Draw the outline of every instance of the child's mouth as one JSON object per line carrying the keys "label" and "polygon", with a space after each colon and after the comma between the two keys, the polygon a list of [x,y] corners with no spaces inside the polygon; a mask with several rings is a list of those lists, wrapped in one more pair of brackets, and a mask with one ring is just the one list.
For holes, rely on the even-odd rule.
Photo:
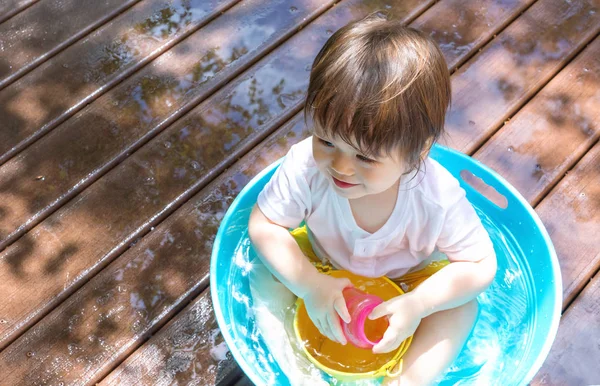
{"label": "child's mouth", "polygon": [[352,184],[341,181],[332,176],[332,178],[334,182],[336,185],[337,186],[341,188],[348,188],[359,185],[357,184]]}

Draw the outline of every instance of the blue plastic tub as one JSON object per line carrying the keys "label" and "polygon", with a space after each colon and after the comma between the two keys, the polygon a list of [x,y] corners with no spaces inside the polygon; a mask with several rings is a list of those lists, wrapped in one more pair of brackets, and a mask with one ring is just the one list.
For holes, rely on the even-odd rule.
{"label": "blue plastic tub", "polygon": [[[489,232],[496,248],[499,263],[498,274],[492,287],[479,297],[481,312],[473,332],[454,365],[440,383],[445,384],[466,384],[477,383],[507,385],[527,384],[540,368],[548,353],[557,331],[562,303],[562,282],[557,258],[549,236],[537,215],[524,198],[509,184],[496,173],[470,157],[436,144],[430,155],[448,169],[460,182]],[[210,267],[212,300],[218,323],[225,340],[235,359],[251,381],[258,385],[269,384],[284,385],[290,383],[277,364],[271,358],[251,315],[251,302],[244,262],[234,261],[233,255],[239,256],[240,247],[250,251],[247,229],[249,215],[259,193],[281,162],[280,159],[255,177],[240,193],[226,213],[215,239]],[[498,207],[465,182],[459,175],[464,170],[471,172],[506,198],[508,205],[505,209]]]}

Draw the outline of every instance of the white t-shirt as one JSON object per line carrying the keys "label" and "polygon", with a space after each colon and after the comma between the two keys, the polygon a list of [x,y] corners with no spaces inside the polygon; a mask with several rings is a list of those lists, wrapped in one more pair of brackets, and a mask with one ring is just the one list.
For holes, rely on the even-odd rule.
{"label": "white t-shirt", "polygon": [[309,231],[309,238],[316,255],[325,260],[329,260],[337,269],[344,269],[366,277],[388,276],[396,279],[425,261],[436,251],[446,254],[450,261],[478,261],[494,253],[493,245],[479,218],[456,179],[434,159],[426,159],[419,175],[405,176],[401,181],[395,206],[391,215],[385,224],[374,233],[367,232],[356,224],[347,198],[339,196],[329,182],[318,169],[312,153],[312,136],[291,147],[280,166],[259,195],[257,203],[264,215],[275,223],[288,228],[296,228],[304,219]]}

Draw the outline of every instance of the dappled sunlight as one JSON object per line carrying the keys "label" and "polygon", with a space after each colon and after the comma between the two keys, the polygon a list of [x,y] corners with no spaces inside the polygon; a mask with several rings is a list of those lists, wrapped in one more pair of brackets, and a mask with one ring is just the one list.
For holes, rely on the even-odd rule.
{"label": "dappled sunlight", "polygon": [[[253,14],[252,7],[234,7],[227,13],[205,27],[202,34],[193,35],[164,55],[140,72],[109,93],[101,97],[84,111],[60,126],[19,156],[19,173],[4,173],[3,170],[15,170],[17,161],[13,159],[0,168],[0,188],[9,189],[30,205],[27,211],[13,212],[17,217],[13,219],[6,217],[8,213],[0,220],[17,231],[6,231],[12,240],[31,224],[22,225],[26,218],[38,219],[91,182],[110,164],[164,129],[166,122],[172,121],[241,69],[244,64],[240,59],[250,60],[280,37],[275,34],[264,36],[260,46],[253,47],[237,46],[245,38],[226,39],[230,24],[237,19],[251,19]],[[271,17],[273,25],[281,29],[293,30],[289,19],[278,19]],[[192,165],[196,172],[189,175],[197,177],[200,167],[197,161],[186,159],[185,164]],[[301,21],[304,13],[299,12],[291,16],[291,20]],[[187,158],[192,156],[189,145],[184,151]],[[38,176],[43,176],[43,183],[35,183]],[[47,153],[46,148],[54,148],[55,152]],[[168,140],[166,146],[167,151],[173,141]],[[220,57],[216,52],[223,52],[226,56]],[[275,15],[277,8],[273,5],[267,9],[274,9]],[[176,173],[183,174],[186,169],[181,169]],[[253,114],[251,109],[246,114]],[[29,180],[33,174],[34,181]]]}
{"label": "dappled sunlight", "polygon": [[[130,7],[140,0],[106,0],[101,2],[86,0],[72,1],[42,1],[36,4],[0,25],[0,34],[3,38],[2,48],[0,52],[0,88],[5,86],[35,66],[53,55],[59,50],[98,25]],[[66,17],[70,18],[68,23],[56,22]]]}
{"label": "dappled sunlight", "polygon": [[[163,51],[170,45],[182,39],[189,32],[203,25],[215,14],[233,4],[236,0],[206,2],[199,0],[180,0],[172,1],[154,0],[140,3],[133,7],[85,38],[79,41],[19,80],[0,92],[0,121],[7,122],[8,126],[0,132],[0,164],[30,143],[55,127],[104,92],[117,82]],[[28,111],[26,101],[19,96],[31,89],[39,91],[35,95],[47,107],[42,121],[30,121],[1,108],[14,100],[18,102],[16,109]],[[61,87],[55,88],[55,83]],[[160,38],[153,35],[159,34]]]}
{"label": "dappled sunlight", "polygon": [[508,122],[501,131],[479,150],[475,157],[508,178],[510,183],[518,189],[534,206],[564,174],[589,148],[600,136],[600,127],[596,123],[600,118],[600,113],[597,108],[600,104],[600,64],[595,58],[600,54],[600,40],[595,40],[587,49],[554,78],[546,87]]}
{"label": "dappled sunlight", "polygon": [[[461,1],[439,2],[433,5],[424,16],[416,20],[413,26],[429,34],[435,39],[444,54],[450,70],[452,71],[467,59],[469,53],[486,42],[494,32],[499,30],[504,23],[513,15],[533,2],[532,0],[521,0],[491,1],[487,0],[463,4]],[[441,20],[437,15],[442,13],[447,16]]]}
{"label": "dappled sunlight", "polygon": [[[499,127],[504,119],[514,113],[523,99],[532,94],[542,86],[544,82],[555,74],[565,62],[570,50],[595,36],[594,27],[600,20],[600,13],[590,13],[593,7],[591,2],[586,2],[584,12],[574,13],[567,19],[563,18],[561,11],[580,7],[565,3],[551,7],[537,2],[488,45],[466,65],[460,68],[452,78],[453,93],[451,109],[447,115],[447,126],[450,136],[446,143],[459,150],[469,153],[479,146],[485,139]],[[585,35],[580,32],[580,26],[584,26]]]}

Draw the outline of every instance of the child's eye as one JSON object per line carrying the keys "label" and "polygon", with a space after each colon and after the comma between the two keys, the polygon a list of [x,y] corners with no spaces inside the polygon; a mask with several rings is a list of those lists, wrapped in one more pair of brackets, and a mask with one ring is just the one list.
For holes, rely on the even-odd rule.
{"label": "child's eye", "polygon": [[334,147],[334,145],[330,142],[324,140],[320,138],[319,137],[319,141],[325,146],[330,147]]}
{"label": "child's eye", "polygon": [[378,162],[374,160],[361,155],[357,155],[356,157],[361,161],[367,163],[375,163]]}

